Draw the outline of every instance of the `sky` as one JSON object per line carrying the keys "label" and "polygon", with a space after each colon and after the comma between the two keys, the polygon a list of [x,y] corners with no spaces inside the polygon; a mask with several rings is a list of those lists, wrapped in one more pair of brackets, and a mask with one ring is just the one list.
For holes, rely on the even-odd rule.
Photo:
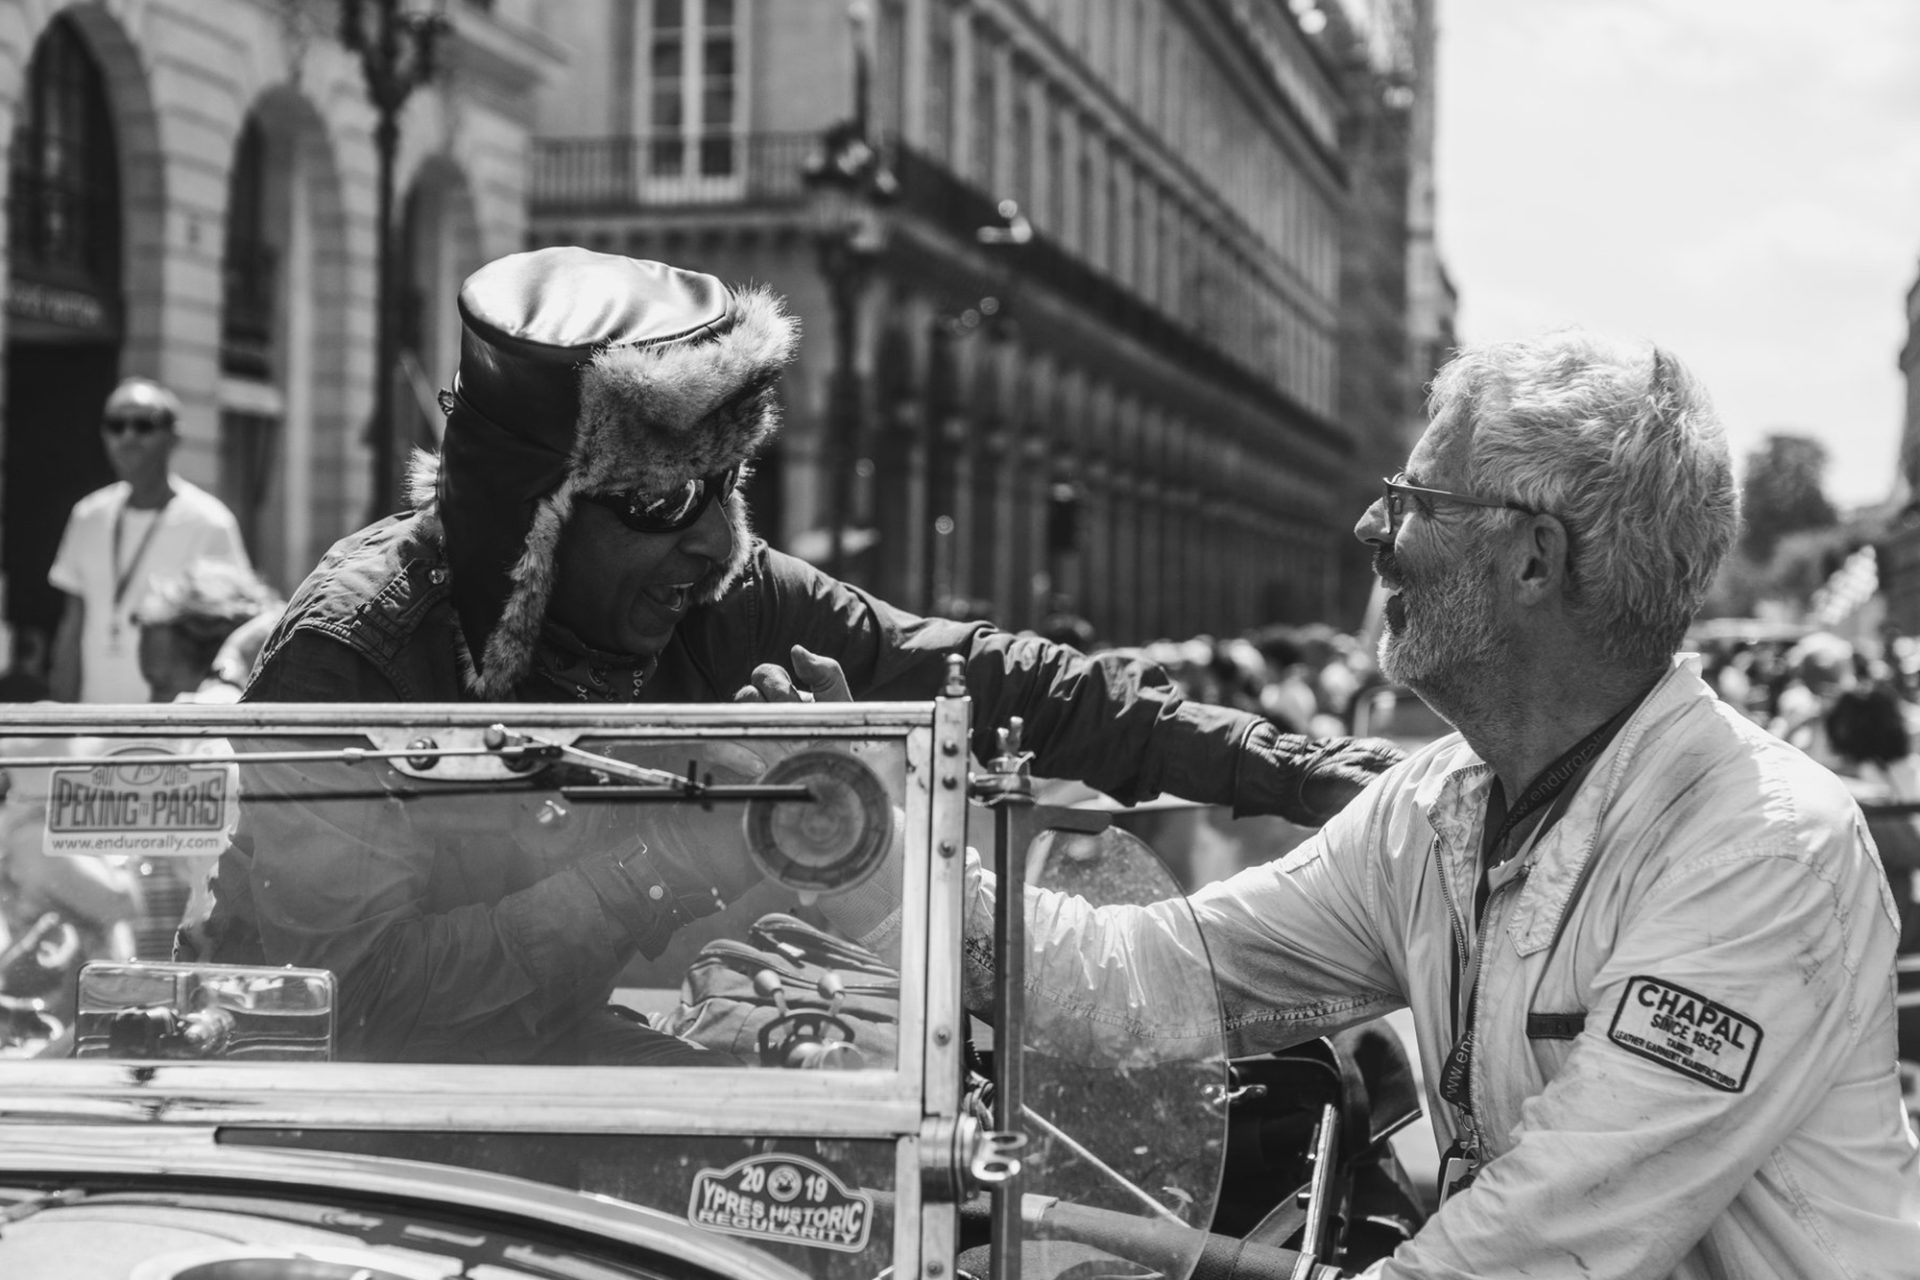
{"label": "sky", "polygon": [[1570,324],[1666,345],[1706,383],[1726,424],[1736,465],[1777,431],[1816,437],[1829,449],[1825,492],[1842,509],[1885,500],[1893,490],[1906,393],[1897,360],[1906,336],[1906,294],[1920,276],[1920,0],[1439,0],[1436,170],[1439,249],[1460,295],[1457,329],[1463,342],[1519,337]]}

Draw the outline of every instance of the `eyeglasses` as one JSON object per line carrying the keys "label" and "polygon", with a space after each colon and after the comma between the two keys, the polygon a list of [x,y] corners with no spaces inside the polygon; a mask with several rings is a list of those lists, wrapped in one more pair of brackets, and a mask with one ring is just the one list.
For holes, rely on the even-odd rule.
{"label": "eyeglasses", "polygon": [[129,431],[139,435],[146,435],[167,429],[167,424],[149,417],[116,417],[103,418],[101,430],[108,435],[119,435]]}
{"label": "eyeglasses", "polygon": [[1495,509],[1509,509],[1529,515],[1540,515],[1537,510],[1511,500],[1485,498],[1408,484],[1405,480],[1405,472],[1401,472],[1391,478],[1382,478],[1384,503],[1388,519],[1388,540],[1396,538],[1409,498],[1416,497]]}
{"label": "eyeglasses", "polygon": [[628,529],[638,533],[661,534],[682,531],[698,522],[715,499],[724,500],[736,487],[740,468],[738,464],[718,473],[689,480],[668,491],[637,491],[585,494],[582,499],[611,511]]}

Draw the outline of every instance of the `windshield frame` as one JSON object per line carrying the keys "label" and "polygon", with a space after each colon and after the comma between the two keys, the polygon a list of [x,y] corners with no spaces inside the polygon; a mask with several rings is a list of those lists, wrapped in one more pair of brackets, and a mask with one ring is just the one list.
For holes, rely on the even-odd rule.
{"label": "windshield frame", "polygon": [[639,707],[526,704],[170,704],[142,707],[30,705],[9,709],[4,732],[9,738],[311,738],[333,734],[377,743],[448,730],[480,732],[497,723],[560,741],[713,737],[899,740],[905,751],[906,856],[902,870],[901,1037],[892,1065],[855,1071],[717,1070],[696,1068],[357,1063],[312,1064],[81,1059],[0,1060],[0,1135],[10,1122],[152,1126],[401,1130],[472,1132],[725,1135],[884,1140],[896,1144],[894,1267],[917,1273],[921,1258],[951,1256],[956,1215],[923,1203],[920,1170],[960,1121],[963,1044],[959,957],[968,775],[968,699],[945,697],[920,703],[659,705]]}

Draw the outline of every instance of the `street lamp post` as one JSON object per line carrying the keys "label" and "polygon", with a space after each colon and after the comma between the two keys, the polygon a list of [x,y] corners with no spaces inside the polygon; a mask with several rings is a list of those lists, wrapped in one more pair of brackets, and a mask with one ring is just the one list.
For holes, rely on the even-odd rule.
{"label": "street lamp post", "polygon": [[827,285],[835,349],[822,451],[828,490],[828,572],[837,577],[844,571],[846,525],[851,516],[852,473],[865,414],[857,364],[860,301],[883,240],[879,208],[897,196],[898,184],[870,136],[871,10],[866,0],[854,0],[848,7],[854,50],[854,108],[852,116],[829,127],[822,135],[820,149],[806,161],[802,175],[818,216],[817,243],[820,269]]}
{"label": "street lamp post", "polygon": [[[376,355],[373,411],[368,434],[373,453],[372,519],[388,515],[398,503],[398,453],[392,403],[392,380],[398,357],[393,231],[394,171],[399,134],[398,115],[410,95],[433,76],[435,46],[450,24],[442,13],[402,12],[402,0],[341,0],[340,38],[344,47],[358,55],[377,118],[374,137],[378,163],[376,230]],[[367,8],[372,8],[370,31]]]}

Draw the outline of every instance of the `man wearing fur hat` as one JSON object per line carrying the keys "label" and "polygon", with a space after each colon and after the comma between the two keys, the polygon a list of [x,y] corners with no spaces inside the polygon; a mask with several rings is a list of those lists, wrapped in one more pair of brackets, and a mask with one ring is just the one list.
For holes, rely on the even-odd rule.
{"label": "man wearing fur hat", "polygon": [[[926,699],[942,687],[949,655],[960,655],[978,709],[976,755],[991,755],[994,729],[1020,714],[1042,774],[1080,779],[1129,802],[1164,791],[1318,824],[1396,758],[1384,745],[1287,737],[1252,715],[1184,702],[1162,671],[972,624],[912,616],[755,540],[737,490],[742,471],[778,427],[777,377],[794,354],[798,326],[765,289],[730,290],[708,275],[572,247],[512,255],[481,268],[460,291],[463,344],[440,455],[415,469],[414,510],[342,540],[296,594],[262,656],[247,701],[412,701],[473,700],[703,702],[790,694],[789,660],[808,684],[839,677],[859,699]],[[360,832],[319,844],[294,823],[295,806],[264,804],[220,866],[206,959],[328,967],[341,976],[342,1050],[353,1057],[628,1060],[689,1052],[680,1042],[608,1029],[599,1015],[615,975],[635,953],[657,956],[680,923],[710,909],[714,869],[694,849],[591,855],[550,875],[503,881],[478,904]],[[308,906],[351,882],[379,907],[349,903],[322,919]],[[498,1010],[476,1021],[473,1004]]]}

